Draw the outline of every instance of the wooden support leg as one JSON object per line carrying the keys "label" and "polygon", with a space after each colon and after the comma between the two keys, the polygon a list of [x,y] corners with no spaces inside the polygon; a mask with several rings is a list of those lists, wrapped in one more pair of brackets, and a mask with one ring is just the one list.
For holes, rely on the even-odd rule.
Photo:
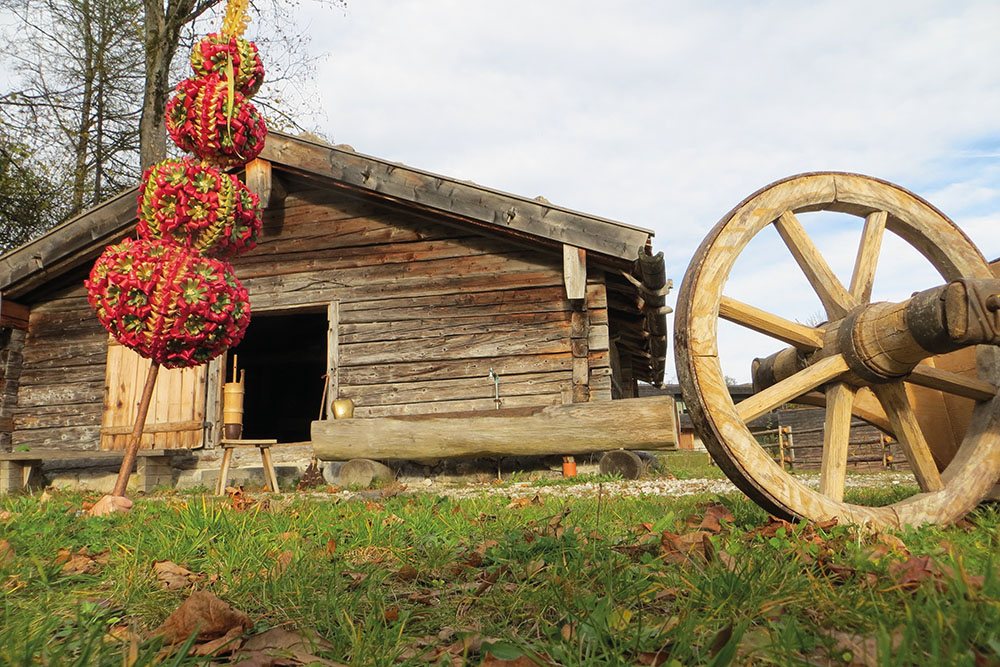
{"label": "wooden support leg", "polygon": [[265,476],[267,484],[271,491],[277,493],[279,490],[276,474],[269,451],[269,446],[261,446],[260,448],[264,469]]}
{"label": "wooden support leg", "polygon": [[173,485],[172,467],[168,457],[143,456],[138,459],[137,468],[138,486],[141,491],[147,493],[151,492],[159,485]]}
{"label": "wooden support leg", "polygon": [[6,461],[0,461],[0,494],[6,494],[21,490],[24,482],[24,469],[25,467],[21,461]]}
{"label": "wooden support leg", "polygon": [[226,483],[233,453],[233,448],[229,447],[225,447],[216,490],[216,495],[222,495],[225,493]]}

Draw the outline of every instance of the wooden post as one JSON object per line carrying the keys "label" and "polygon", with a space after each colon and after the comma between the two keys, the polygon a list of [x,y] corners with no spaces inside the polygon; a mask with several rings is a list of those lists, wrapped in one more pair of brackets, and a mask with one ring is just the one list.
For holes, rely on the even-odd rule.
{"label": "wooden post", "polygon": [[158,362],[152,361],[150,365],[140,402],[138,407],[138,411],[130,439],[126,447],[125,454],[112,495],[124,497],[132,467],[135,461],[139,447],[143,430],[159,367]]}

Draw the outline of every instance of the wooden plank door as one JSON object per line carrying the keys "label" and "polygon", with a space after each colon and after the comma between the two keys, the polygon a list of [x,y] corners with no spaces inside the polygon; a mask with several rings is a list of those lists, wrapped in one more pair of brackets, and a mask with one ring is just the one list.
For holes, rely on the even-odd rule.
{"label": "wooden plank door", "polygon": [[[186,369],[160,369],[149,409],[140,448],[194,448],[203,446],[207,371],[205,364]],[[150,362],[128,348],[109,338],[106,373],[105,396],[101,435],[101,450],[123,450],[133,427],[142,390]]]}

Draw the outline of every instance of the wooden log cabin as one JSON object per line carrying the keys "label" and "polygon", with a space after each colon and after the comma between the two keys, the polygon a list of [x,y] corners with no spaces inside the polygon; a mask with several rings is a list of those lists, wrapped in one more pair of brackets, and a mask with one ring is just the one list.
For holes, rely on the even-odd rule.
{"label": "wooden log cabin", "polygon": [[[637,381],[661,383],[666,355],[666,280],[662,254],[651,253],[651,231],[557,207],[544,200],[516,196],[305,139],[272,132],[259,159],[246,167],[245,180],[261,197],[264,227],[256,248],[233,262],[238,276],[250,292],[253,315],[243,343],[227,355],[196,369],[161,371],[144,435],[143,448],[210,448],[219,446],[222,385],[230,376],[234,359],[245,376],[244,437],[302,443],[310,439],[310,425],[338,396],[354,399],[357,418],[494,409],[497,385],[502,407],[548,406],[637,396]],[[0,388],[0,451],[23,447],[74,450],[120,450],[130,429],[147,362],[110,339],[88,304],[82,280],[107,244],[135,233],[136,191],[114,198],[0,258]]]}

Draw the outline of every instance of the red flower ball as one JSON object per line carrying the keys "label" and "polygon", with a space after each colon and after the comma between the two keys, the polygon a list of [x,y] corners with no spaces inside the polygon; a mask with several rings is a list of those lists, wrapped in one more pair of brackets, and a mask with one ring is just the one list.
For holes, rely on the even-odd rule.
{"label": "red flower ball", "polygon": [[189,367],[205,363],[241,341],[250,319],[249,296],[226,263],[205,257],[165,240],[141,240],[127,239],[116,245],[109,246],[95,264],[87,281],[88,298],[102,324],[119,342],[167,368]]}
{"label": "red flower ball", "polygon": [[225,80],[216,75],[184,80],[177,86],[175,95],[166,106],[166,126],[171,137],[182,150],[193,153],[207,162],[224,167],[244,164],[255,158],[263,148],[267,131],[265,122],[254,106],[238,92],[232,91],[232,105],[229,99],[230,93]]}
{"label": "red flower ball", "polygon": [[214,32],[201,39],[195,46],[189,59],[196,76],[201,77],[217,74],[222,78],[226,77],[227,60],[231,59],[236,90],[246,97],[251,97],[259,90],[264,78],[264,68],[255,43],[239,37],[227,37]]}
{"label": "red flower ball", "polygon": [[138,197],[138,236],[151,240],[164,238],[211,257],[228,258],[253,248],[261,225],[260,213],[257,209],[258,198],[235,176],[201,164],[190,158],[185,158],[179,161],[167,160],[149,167],[143,175]]}

